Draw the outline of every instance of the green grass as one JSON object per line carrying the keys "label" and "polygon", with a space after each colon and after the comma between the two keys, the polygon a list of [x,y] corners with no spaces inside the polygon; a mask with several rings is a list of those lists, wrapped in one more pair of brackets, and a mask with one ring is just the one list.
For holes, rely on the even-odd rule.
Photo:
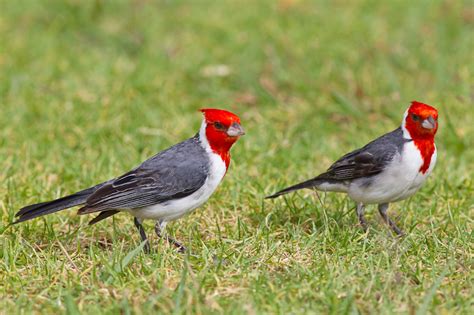
{"label": "green grass", "polygon": [[[31,313],[151,313],[296,313],[416,313],[469,314],[473,310],[474,124],[474,57],[474,13],[471,1],[148,1],[1,1],[0,12],[0,314]],[[76,216],[74,209],[8,228],[17,210],[24,205],[65,195],[127,171],[152,154],[195,134],[200,124],[199,107],[222,107],[238,113],[248,134],[234,146],[231,168],[219,189],[202,208],[167,229],[192,250],[184,256],[153,236],[152,221],[145,225],[152,242],[153,254],[141,254],[139,237],[130,217],[124,213],[89,228],[88,217]],[[371,206],[368,210],[369,234],[363,233],[358,226],[353,203],[341,194],[321,194],[321,203],[313,192],[306,191],[273,201],[263,201],[266,194],[324,171],[335,158],[398,126],[405,108],[414,99],[434,105],[440,110],[438,165],[427,184],[411,199],[391,205],[390,213],[408,235],[396,240]],[[224,76],[215,76],[216,65],[224,65]]]}

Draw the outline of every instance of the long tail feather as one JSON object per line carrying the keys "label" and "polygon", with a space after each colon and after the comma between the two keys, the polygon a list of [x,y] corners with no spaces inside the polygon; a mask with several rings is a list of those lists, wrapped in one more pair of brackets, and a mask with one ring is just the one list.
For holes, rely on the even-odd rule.
{"label": "long tail feather", "polygon": [[303,182],[289,187],[269,196],[265,197],[265,199],[270,199],[275,198],[293,191],[299,190],[301,189],[314,187],[319,184],[320,181],[316,178],[314,178]]}
{"label": "long tail feather", "polygon": [[42,216],[53,213],[86,203],[87,198],[101,185],[98,185],[93,187],[86,189],[68,196],[63,197],[55,200],[35,204],[24,207],[18,211],[15,215],[18,219],[12,224],[15,224],[36,218]]}
{"label": "long tail feather", "polygon": [[99,213],[96,217],[89,222],[89,225],[91,225],[95,224],[100,221],[105,219],[119,212],[118,210],[110,210],[106,211],[103,211]]}

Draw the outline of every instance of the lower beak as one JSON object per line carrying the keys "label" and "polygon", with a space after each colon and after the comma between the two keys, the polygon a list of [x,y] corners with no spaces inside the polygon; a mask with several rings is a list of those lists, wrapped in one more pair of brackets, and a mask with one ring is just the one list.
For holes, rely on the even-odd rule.
{"label": "lower beak", "polygon": [[436,125],[436,122],[432,116],[429,116],[427,119],[423,120],[422,125],[423,128],[428,129],[434,129]]}
{"label": "lower beak", "polygon": [[227,131],[227,135],[231,137],[236,137],[241,136],[245,134],[245,132],[241,125],[237,123],[233,123],[228,129]]}

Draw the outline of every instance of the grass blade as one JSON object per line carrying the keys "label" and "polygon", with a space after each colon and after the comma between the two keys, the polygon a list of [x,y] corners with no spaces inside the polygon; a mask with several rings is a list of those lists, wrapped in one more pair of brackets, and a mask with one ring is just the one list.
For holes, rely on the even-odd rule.
{"label": "grass blade", "polygon": [[424,297],[423,302],[418,310],[417,309],[416,315],[423,315],[428,313],[428,310],[430,306],[436,291],[445,277],[448,271],[447,272],[447,268],[435,281],[432,286]]}

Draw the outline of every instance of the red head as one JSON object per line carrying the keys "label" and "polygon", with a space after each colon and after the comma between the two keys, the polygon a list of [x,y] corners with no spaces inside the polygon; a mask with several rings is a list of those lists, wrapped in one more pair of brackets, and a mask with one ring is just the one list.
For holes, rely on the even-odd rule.
{"label": "red head", "polygon": [[405,129],[413,140],[415,145],[418,149],[423,159],[423,163],[419,171],[424,174],[429,168],[431,163],[431,159],[435,151],[434,137],[438,128],[438,113],[436,109],[426,104],[415,101],[414,100],[406,113],[404,124]]}
{"label": "red head", "polygon": [[438,127],[438,113],[436,109],[426,104],[415,101],[413,101],[407,112],[405,120],[405,128],[409,133],[412,139],[433,139],[437,131]]}
{"label": "red head", "polygon": [[211,148],[215,153],[219,154],[228,167],[230,160],[230,156],[229,151],[233,144],[238,140],[240,136],[246,134],[240,124],[240,118],[229,111],[217,109],[201,109],[201,111],[204,115],[205,130],[205,134]]}

